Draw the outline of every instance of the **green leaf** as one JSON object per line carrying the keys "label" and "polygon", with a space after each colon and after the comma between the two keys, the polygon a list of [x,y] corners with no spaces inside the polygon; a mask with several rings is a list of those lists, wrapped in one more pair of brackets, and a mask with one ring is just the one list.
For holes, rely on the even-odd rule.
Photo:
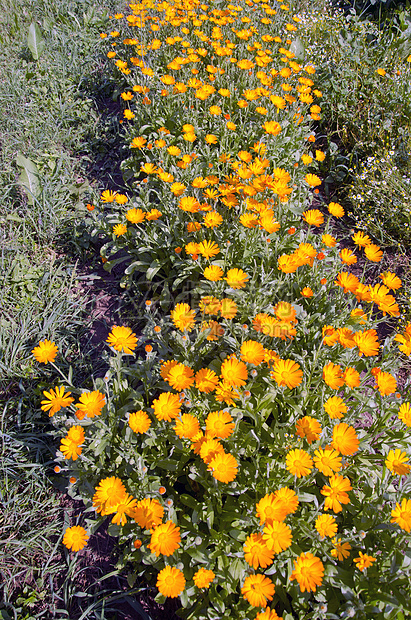
{"label": "green leaf", "polygon": [[43,52],[45,47],[45,40],[37,23],[32,22],[29,28],[29,31],[27,39],[27,43],[30,50],[32,54],[34,60],[38,60]]}
{"label": "green leaf", "polygon": [[19,184],[28,192],[28,201],[30,205],[34,205],[34,199],[39,197],[41,193],[40,175],[37,166],[30,159],[26,158],[19,152],[16,158],[16,164],[23,169],[19,176]]}

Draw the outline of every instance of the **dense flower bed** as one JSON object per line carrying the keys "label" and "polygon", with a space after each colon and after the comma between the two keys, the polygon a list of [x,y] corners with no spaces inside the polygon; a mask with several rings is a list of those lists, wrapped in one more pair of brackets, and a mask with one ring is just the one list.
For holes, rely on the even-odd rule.
{"label": "dense flower bed", "polygon": [[[153,3],[130,4],[131,15],[116,14],[113,31],[101,35],[115,66],[124,101],[131,156],[123,169],[139,179],[128,196],[105,189],[97,206],[90,205],[97,233],[109,238],[101,253],[108,267],[126,261],[125,281],[152,295],[144,301],[145,327],[138,336],[127,326],[114,326],[108,337],[110,368],[103,380],[95,377],[85,389],[71,384],[70,376],[44,393],[42,408],[63,431],[56,469],[67,477],[69,492],[86,503],[86,528],[75,526],[66,530],[63,543],[73,551],[81,550],[105,518],[110,518],[109,533],[126,545],[125,559],[132,562],[135,578],[155,579],[161,599],[180,596],[186,618],[368,618],[399,618],[408,611],[411,511],[407,478],[411,414],[406,385],[400,394],[396,377],[403,356],[411,354],[411,325],[399,327],[402,281],[392,272],[377,273],[383,254],[364,231],[353,233],[351,247],[335,237],[334,222],[345,214],[339,203],[321,204],[317,188],[322,184],[313,166],[326,155],[317,147],[312,122],[320,118],[322,93],[314,88],[315,66],[305,63],[294,37],[300,21],[288,5],[240,0],[237,4]],[[55,366],[59,347],[46,340],[32,351],[39,362]],[[391,326],[392,335],[383,340],[377,331],[383,321]]]}

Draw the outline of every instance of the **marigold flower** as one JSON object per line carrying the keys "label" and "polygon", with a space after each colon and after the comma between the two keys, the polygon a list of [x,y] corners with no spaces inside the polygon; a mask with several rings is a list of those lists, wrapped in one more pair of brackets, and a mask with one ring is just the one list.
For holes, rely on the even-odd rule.
{"label": "marigold flower", "polygon": [[357,263],[357,258],[353,252],[349,249],[345,248],[340,251],[340,257],[343,263],[347,265],[351,265]]}
{"label": "marigold flower", "polygon": [[212,281],[217,281],[221,280],[224,272],[223,271],[221,267],[217,265],[211,265],[207,267],[206,267],[203,273],[204,276],[207,280]]}
{"label": "marigold flower", "polygon": [[339,419],[343,418],[345,413],[347,413],[347,407],[342,398],[337,396],[329,397],[324,404],[324,409],[328,414],[331,419]]}
{"label": "marigold flower", "polygon": [[390,289],[395,290],[397,290],[402,287],[402,282],[400,278],[394,273],[388,271],[383,273],[379,276],[382,280],[385,286],[386,286]]}
{"label": "marigold flower", "polygon": [[393,339],[401,344],[398,345],[399,350],[403,352],[405,355],[410,356],[411,354],[411,323],[407,325],[403,334],[397,334]]}
{"label": "marigold flower", "polygon": [[317,449],[314,453],[314,459],[313,459],[315,467],[322,473],[327,476],[331,476],[334,472],[338,472],[342,466],[342,458],[336,450],[329,446],[324,449],[322,448]]}
{"label": "marigold flower", "polygon": [[79,526],[74,526],[66,529],[63,539],[63,544],[70,550],[76,552],[84,548],[87,544],[89,537],[86,531],[83,527]]}
{"label": "marigold flower", "polygon": [[131,222],[129,223],[138,224],[144,221],[145,217],[145,213],[142,209],[132,208],[126,212],[126,219]]}
{"label": "marigold flower", "polygon": [[298,478],[303,477],[309,475],[313,467],[313,462],[311,457],[306,451],[298,449],[294,449],[289,452],[286,457],[286,468],[290,473]]}
{"label": "marigold flower", "polygon": [[314,293],[312,289],[309,287],[304,287],[300,292],[300,294],[302,297],[309,298],[313,297]]}
{"label": "marigold flower", "polygon": [[240,394],[230,385],[223,381],[218,384],[218,385],[215,391],[215,397],[218,402],[224,402],[228,405],[233,405],[236,400],[240,398]]}
{"label": "marigold flower", "polygon": [[361,380],[359,372],[354,368],[350,367],[347,367],[344,372],[343,374],[344,380],[347,386],[347,387],[351,388],[358,387],[360,384]]}
{"label": "marigold flower", "polygon": [[399,419],[403,422],[406,426],[411,427],[411,405],[409,402],[405,402],[400,406],[398,414]]}
{"label": "marigold flower", "polygon": [[244,555],[246,562],[256,570],[261,566],[263,569],[269,566],[273,562],[274,552],[270,550],[264,541],[261,533],[253,533],[248,536],[243,547]]}
{"label": "marigold flower", "polygon": [[266,133],[275,136],[279,134],[282,130],[281,126],[278,122],[274,121],[268,121],[263,124],[263,128]]}
{"label": "marigold flower", "polygon": [[306,592],[316,591],[317,586],[321,586],[324,573],[324,568],[323,564],[319,558],[308,552],[309,553],[302,553],[294,562],[294,569],[290,577],[290,580],[297,580],[300,587],[301,592]]}
{"label": "marigold flower", "polygon": [[82,452],[82,448],[80,447],[84,442],[85,439],[84,430],[80,425],[71,427],[66,436],[61,441],[60,450],[63,454],[66,459],[72,459],[74,462]]}
{"label": "marigold flower", "polygon": [[370,567],[376,560],[377,559],[373,557],[363,553],[359,550],[359,557],[355,558],[354,559],[354,564],[355,562],[357,568],[362,572],[366,568]]}
{"label": "marigold flower", "polygon": [[354,428],[343,422],[334,426],[333,431],[333,435],[332,444],[333,448],[345,456],[354,454],[358,451],[359,445],[359,440],[356,432]]}
{"label": "marigold flower", "polygon": [[261,364],[265,358],[265,349],[261,343],[252,340],[248,340],[242,343],[240,352],[241,356],[241,359],[245,362],[257,365]]}
{"label": "marigold flower", "polygon": [[365,248],[365,254],[368,259],[373,262],[380,262],[382,258],[383,254],[383,253],[380,248],[380,247],[374,244],[368,244]]}
{"label": "marigold flower", "polygon": [[226,279],[228,286],[234,289],[241,289],[245,287],[246,283],[249,279],[249,277],[242,269],[235,268],[228,270],[227,274]]}
{"label": "marigold flower", "polygon": [[218,411],[210,412],[205,421],[206,423],[206,433],[208,437],[213,438],[217,437],[222,439],[226,439],[231,435],[234,430],[235,426],[233,419],[229,412],[224,410]]}
{"label": "marigold flower", "polygon": [[132,354],[137,345],[137,339],[136,335],[132,332],[131,328],[123,326],[113,326],[111,331],[106,340],[116,351],[123,352],[127,354]]}
{"label": "marigold flower", "polygon": [[395,393],[397,388],[397,384],[396,380],[390,373],[380,371],[376,377],[376,387],[379,391],[382,396],[391,395],[389,394]]}
{"label": "marigold flower", "polygon": [[178,363],[172,367],[169,371],[166,379],[170,386],[176,390],[181,391],[187,389],[193,385],[194,381],[194,374],[193,370],[189,367],[181,363]]}
{"label": "marigold flower", "polygon": [[318,440],[322,431],[321,424],[314,418],[309,416],[305,416],[296,422],[296,434],[303,439],[305,436],[309,444],[310,444],[314,441]]}
{"label": "marigold flower", "polygon": [[220,312],[222,317],[228,319],[232,319],[236,316],[237,312],[237,306],[234,300],[233,300],[229,298],[223,298],[221,301],[221,308]]}
{"label": "marigold flower", "polygon": [[170,313],[172,321],[177,328],[181,331],[191,331],[195,324],[195,311],[190,308],[189,304],[185,303],[178,303],[175,307]]}
{"label": "marigold flower", "polygon": [[215,578],[215,574],[212,570],[204,569],[206,568],[201,568],[194,574],[193,578],[194,584],[199,588],[209,588],[211,583]]}
{"label": "marigold flower", "polygon": [[32,353],[38,362],[46,364],[50,362],[54,362],[58,351],[58,349],[55,343],[49,340],[45,339],[44,341],[40,341],[38,345],[32,351]]}
{"label": "marigold flower", "polygon": [[330,247],[335,247],[337,241],[332,235],[328,234],[324,234],[323,236],[322,234],[322,241],[325,246]]}
{"label": "marigold flower", "polygon": [[342,504],[346,504],[351,503],[347,492],[353,490],[349,479],[337,474],[330,476],[328,485],[324,485],[321,492],[325,497],[324,511],[330,509],[337,513],[342,511]]}
{"label": "marigold flower", "polygon": [[335,217],[339,218],[343,217],[345,213],[343,207],[338,203],[333,202],[329,203],[328,208],[329,213]]}
{"label": "marigold flower", "polygon": [[292,544],[292,535],[290,527],[281,521],[273,520],[265,525],[263,532],[263,540],[269,550],[276,554],[277,554],[286,549]]}
{"label": "marigold flower", "polygon": [[151,421],[148,415],[144,411],[140,410],[130,414],[128,421],[130,428],[136,433],[142,434],[147,432],[147,431],[151,425]]}
{"label": "marigold flower", "polygon": [[157,557],[161,554],[167,556],[172,555],[180,546],[181,539],[180,532],[180,528],[174,524],[170,519],[166,523],[156,526],[151,536],[150,542],[147,546]]}
{"label": "marigold flower", "polygon": [[174,598],[178,597],[184,590],[186,582],[183,572],[175,567],[167,566],[158,573],[157,582],[156,584],[159,591],[163,596]]}
{"label": "marigold flower", "polygon": [[246,577],[246,578],[240,592],[243,594],[243,598],[247,600],[252,607],[266,607],[268,601],[272,601],[275,591],[275,587],[272,581],[266,576],[259,574],[253,574]]}
{"label": "marigold flower", "polygon": [[351,237],[354,243],[360,247],[365,247],[372,244],[371,240],[368,235],[367,235],[361,231],[359,231],[356,233]]}
{"label": "marigold flower", "polygon": [[174,428],[176,435],[182,438],[186,438],[191,439],[197,435],[200,430],[200,424],[198,419],[194,415],[188,414],[182,414],[180,418],[176,420]]}
{"label": "marigold flower", "polygon": [[214,228],[220,226],[223,221],[223,217],[216,211],[209,211],[204,217],[204,225],[209,228]]}
{"label": "marigold flower", "polygon": [[158,420],[163,420],[170,421],[175,418],[177,418],[180,412],[181,406],[179,395],[171,392],[164,392],[160,394],[159,398],[153,401],[152,406],[154,410],[154,413]]}
{"label": "marigold flower", "polygon": [[335,548],[331,550],[331,555],[341,561],[345,559],[350,556],[351,545],[347,542],[342,543],[341,538],[337,537],[332,541],[335,546]]}
{"label": "marigold flower", "polygon": [[146,498],[141,500],[135,505],[132,516],[141,528],[148,530],[158,526],[162,521],[164,514],[164,509],[157,499]]}
{"label": "marigold flower", "polygon": [[115,201],[116,192],[114,192],[110,190],[104,190],[101,195],[100,198],[103,203],[111,203]]}
{"label": "marigold flower", "polygon": [[336,365],[330,362],[323,368],[323,379],[329,387],[333,389],[337,389],[344,385],[344,380],[342,376],[342,370],[340,366]]}
{"label": "marigold flower", "polygon": [[100,481],[98,485],[95,489],[95,493],[93,497],[93,506],[99,514],[100,512],[102,516],[113,513],[120,502],[124,499],[127,494],[126,489],[122,481],[118,477],[112,476]]}
{"label": "marigold flower", "polygon": [[318,532],[322,538],[335,536],[338,529],[338,525],[335,519],[332,515],[323,514],[318,516],[315,523],[315,527]]}
{"label": "marigold flower", "polygon": [[56,413],[62,408],[68,407],[75,399],[70,396],[72,392],[65,392],[65,386],[56,386],[55,389],[51,388],[49,392],[43,390],[43,395],[47,398],[41,401],[41,409],[46,412],[49,411],[49,417],[51,417]]}
{"label": "marigold flower", "polygon": [[[303,218],[307,224],[312,225],[317,227],[322,225],[324,221],[324,217],[320,210],[314,209],[310,209],[312,210],[305,211],[303,214]],[[312,175],[310,176],[314,176],[316,175]],[[309,176],[311,175],[306,175]]]}
{"label": "marigold flower", "polygon": [[273,371],[271,373],[271,377],[276,381],[279,386],[286,386],[290,389],[293,389],[301,384],[303,376],[303,372],[300,367],[300,365],[292,360],[284,360],[280,359],[275,362]]}
{"label": "marigold flower", "polygon": [[138,501],[130,495],[126,493],[119,504],[116,506],[115,513],[112,519],[111,523],[123,526],[127,523],[127,516],[132,517],[134,516],[134,509]]}
{"label": "marigold flower", "polygon": [[230,386],[239,387],[243,386],[247,381],[248,377],[248,373],[246,365],[242,362],[238,360],[234,357],[230,357],[224,361],[221,367],[221,375],[224,382]]}
{"label": "marigold flower", "polygon": [[396,503],[395,509],[392,510],[391,515],[393,517],[390,522],[395,523],[400,526],[399,527],[407,532],[411,531],[411,499],[402,498],[401,504]]}
{"label": "marigold flower", "polygon": [[342,287],[345,293],[350,292],[355,293],[359,284],[358,278],[353,274],[344,272],[339,273],[335,282],[336,285]]}
{"label": "marigold flower", "polygon": [[198,253],[205,257],[207,259],[208,259],[212,258],[218,254],[219,254],[220,250],[218,246],[215,242],[211,241],[204,241],[198,244]]}
{"label": "marigold flower", "polygon": [[86,416],[89,418],[93,418],[97,415],[101,415],[101,411],[106,403],[106,397],[99,390],[95,390],[92,392],[85,392],[80,396],[79,400],[80,402],[75,404],[76,408],[77,406],[76,416],[80,421]]}
{"label": "marigold flower", "polygon": [[310,187],[315,187],[321,185],[322,181],[321,180],[317,175],[313,174],[308,174],[305,176],[305,180]]}
{"label": "marigold flower", "polygon": [[394,474],[400,475],[400,476],[408,474],[410,471],[410,466],[408,463],[409,460],[407,454],[399,449],[394,450],[390,450],[386,459],[385,462],[386,467]]}
{"label": "marigold flower", "polygon": [[198,370],[195,376],[195,380],[197,389],[202,392],[207,393],[214,391],[218,384],[219,379],[217,375],[213,370],[206,368]]}
{"label": "marigold flower", "polygon": [[223,452],[218,454],[210,461],[209,465],[209,469],[213,471],[213,477],[219,481],[226,483],[230,482],[234,480],[237,474],[238,467],[238,463],[234,456]]}

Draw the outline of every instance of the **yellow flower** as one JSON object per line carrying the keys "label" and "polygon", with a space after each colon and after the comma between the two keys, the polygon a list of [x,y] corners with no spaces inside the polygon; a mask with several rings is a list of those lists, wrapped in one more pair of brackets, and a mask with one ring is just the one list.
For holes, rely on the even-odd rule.
{"label": "yellow flower", "polygon": [[80,402],[75,404],[77,411],[75,414],[78,419],[81,420],[87,415],[88,418],[92,418],[101,414],[101,412],[106,403],[105,396],[97,390],[90,392],[84,392],[79,398]]}
{"label": "yellow flower", "polygon": [[263,532],[263,539],[269,550],[276,554],[277,554],[286,549],[292,544],[292,535],[290,527],[281,521],[275,520],[270,520],[270,522],[265,525]]}
{"label": "yellow flower", "polygon": [[318,532],[322,538],[335,536],[338,529],[338,525],[335,519],[332,515],[323,514],[318,516],[315,523],[315,527]]}
{"label": "yellow flower", "polygon": [[184,575],[181,570],[168,565],[158,573],[157,582],[156,584],[159,591],[163,596],[174,598],[178,597],[184,590],[186,582]]}
{"label": "yellow flower", "polygon": [[312,174],[308,174],[305,176],[305,180],[309,186],[314,187],[321,185],[321,179],[316,175]]}
{"label": "yellow flower", "polygon": [[263,569],[269,566],[273,562],[274,552],[269,549],[262,537],[262,533],[253,533],[248,536],[243,547],[245,561],[256,570],[261,566]]}
{"label": "yellow flower", "polygon": [[312,209],[303,213],[303,219],[310,225],[316,226],[317,227],[322,225],[324,221],[324,217],[323,215],[320,211],[316,209]]}
{"label": "yellow flower", "polygon": [[194,416],[190,414],[182,414],[180,418],[176,420],[176,423],[174,427],[174,431],[178,437],[192,439],[197,435],[200,430],[200,424],[198,419]]}
{"label": "yellow flower", "polygon": [[354,558],[354,564],[355,562],[357,568],[362,572],[366,568],[370,567],[376,560],[377,559],[373,557],[363,553],[360,550],[359,554],[359,558]]}
{"label": "yellow flower", "polygon": [[239,387],[244,386],[248,378],[248,373],[246,365],[242,362],[238,360],[234,357],[230,357],[224,361],[221,367],[221,375],[224,382],[230,386]]}
{"label": "yellow flower", "polygon": [[148,415],[144,411],[140,410],[130,414],[128,421],[130,428],[136,433],[142,434],[147,432],[147,431],[151,425],[151,421]]}
{"label": "yellow flower", "polygon": [[113,232],[116,237],[118,237],[124,235],[127,231],[127,226],[124,224],[116,224],[113,228]]}
{"label": "yellow flower", "polygon": [[286,467],[289,472],[293,475],[297,476],[297,478],[303,477],[309,475],[313,467],[313,462],[309,454],[303,450],[295,449],[290,451],[287,455],[286,460]]}
{"label": "yellow flower", "polygon": [[345,213],[343,207],[338,203],[331,202],[328,206],[329,213],[335,217],[339,218],[343,217]]}
{"label": "yellow flower", "polygon": [[63,539],[63,544],[70,550],[76,552],[82,549],[87,545],[87,541],[89,538],[86,531],[83,527],[79,526],[74,526],[66,529]]}
{"label": "yellow flower", "polygon": [[199,588],[209,588],[211,583],[215,577],[214,571],[203,568],[201,568],[194,574],[193,578],[194,584]]}
{"label": "yellow flower", "polygon": [[294,570],[290,576],[290,580],[297,580],[298,583],[302,592],[308,591],[306,592],[316,591],[317,586],[321,586],[324,573],[324,566],[320,559],[311,553],[302,553],[294,562]]}
{"label": "yellow flower", "polygon": [[58,349],[55,343],[47,339],[43,341],[40,341],[38,345],[32,351],[35,358],[38,362],[46,364],[50,362],[54,362]]}
{"label": "yellow flower", "polygon": [[132,208],[126,212],[126,219],[131,222],[130,223],[134,224],[138,224],[144,221],[145,217],[145,213],[142,209]]}
{"label": "yellow flower", "polygon": [[208,368],[203,368],[198,371],[195,376],[195,380],[197,389],[202,392],[207,393],[214,391],[217,386],[219,380],[217,374],[212,370]]}
{"label": "yellow flower", "polygon": [[397,503],[395,509],[392,510],[391,515],[393,517],[390,522],[399,525],[401,529],[405,530],[407,532],[411,532],[411,500],[403,498],[401,504]]}
{"label": "yellow flower", "polygon": [[275,136],[279,134],[282,130],[281,126],[278,122],[274,121],[268,121],[263,124],[263,128],[267,134],[269,134]]}
{"label": "yellow flower", "polygon": [[177,328],[181,331],[191,331],[195,324],[195,311],[190,308],[189,304],[185,303],[178,303],[175,307],[170,313],[172,321]]}
{"label": "yellow flower", "polygon": [[342,543],[341,538],[337,537],[332,541],[335,546],[335,548],[331,550],[331,555],[341,561],[345,559],[350,556],[351,545],[347,542]]}
{"label": "yellow flower", "polygon": [[126,353],[131,355],[137,346],[137,339],[136,335],[132,332],[131,328],[123,326],[113,326],[111,331],[106,340],[107,343],[111,346],[117,351]]}
{"label": "yellow flower", "polygon": [[228,483],[234,480],[237,474],[238,465],[237,461],[233,455],[222,452],[223,453],[216,454],[212,459],[209,464],[209,469],[213,471],[213,476],[215,479],[224,483]]}
{"label": "yellow flower", "polygon": [[171,520],[170,520],[165,523],[157,526],[152,533],[150,542],[147,546],[157,557],[161,554],[167,556],[172,555],[180,546],[181,539],[180,532],[180,528],[174,524]]}
{"label": "yellow flower", "polygon": [[388,469],[394,474],[401,475],[399,476],[406,475],[410,472],[410,466],[408,463],[409,460],[407,454],[399,449],[390,450],[386,459],[385,464]]}
{"label": "yellow flower", "polygon": [[249,277],[242,269],[235,268],[228,270],[227,274],[226,279],[228,286],[234,289],[240,289],[245,287],[246,283],[249,279]]}
{"label": "yellow flower", "polygon": [[145,145],[147,142],[146,138],[142,137],[135,137],[130,144],[130,147],[133,148],[137,148],[141,150]]}
{"label": "yellow flower", "polygon": [[213,438],[217,437],[222,439],[226,439],[231,435],[234,430],[235,426],[232,416],[228,412],[223,410],[224,411],[218,411],[210,412],[206,419],[206,432],[207,436]]}
{"label": "yellow flower", "polygon": [[264,575],[260,574],[250,574],[245,580],[241,590],[244,598],[254,607],[266,607],[269,601],[271,601],[275,592],[275,587],[272,581]]}
{"label": "yellow flower", "polygon": [[158,420],[163,420],[170,421],[174,418],[177,418],[180,412],[181,406],[179,395],[169,392],[164,392],[159,395],[158,399],[154,400],[152,404],[153,410],[154,408],[154,413]]}
{"label": "yellow flower", "polygon": [[217,265],[211,265],[207,267],[206,267],[203,273],[204,276],[207,280],[212,281],[217,281],[221,280],[224,272],[223,271],[221,267]]}
{"label": "yellow flower", "polygon": [[43,390],[43,395],[47,398],[41,401],[41,409],[46,412],[49,411],[49,417],[51,417],[62,408],[67,407],[74,401],[74,398],[70,397],[71,392],[65,392],[65,386],[57,387],[51,388],[49,392]]}

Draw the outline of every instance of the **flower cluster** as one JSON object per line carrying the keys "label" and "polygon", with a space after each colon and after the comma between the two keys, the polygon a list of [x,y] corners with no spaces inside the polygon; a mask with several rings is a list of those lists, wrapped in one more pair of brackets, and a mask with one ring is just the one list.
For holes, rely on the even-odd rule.
{"label": "flower cluster", "polygon": [[[117,28],[107,35],[117,78],[123,84],[124,120],[130,156],[126,164],[139,178],[137,191],[128,196],[105,189],[93,214],[101,234],[107,235],[103,258],[127,255],[126,279],[152,294],[142,305],[139,338],[129,326],[114,326],[106,341],[111,350],[106,377],[94,377],[87,390],[59,385],[45,392],[41,406],[57,424],[70,427],[57,453],[63,471],[76,475],[76,490],[100,523],[108,516],[124,547],[126,559],[155,574],[157,587],[162,597],[178,597],[196,619],[215,618],[227,609],[230,617],[273,620],[288,612],[291,599],[294,613],[316,615],[318,591],[333,592],[334,611],[357,601],[359,610],[376,599],[376,589],[368,597],[367,580],[378,583],[377,571],[388,572],[395,553],[406,550],[405,535],[411,528],[411,502],[402,491],[402,479],[411,471],[408,462],[411,405],[397,389],[400,356],[410,355],[411,325],[397,330],[383,342],[378,326],[388,318],[395,322],[401,311],[395,293],[403,286],[397,274],[381,270],[376,284],[359,276],[358,263],[376,268],[385,260],[381,249],[361,230],[350,239],[359,250],[348,248],[334,236],[334,219],[345,216],[339,203],[312,205],[322,183],[313,164],[325,159],[310,125],[321,117],[313,65],[297,58],[294,38],[301,19],[288,6],[248,0],[216,7],[195,1],[130,4],[131,14],[114,16]],[[39,362],[53,362],[58,348],[47,340],[32,351]],[[64,545],[79,551],[87,540],[76,536],[67,529]],[[180,296],[171,303],[170,288]]]}

